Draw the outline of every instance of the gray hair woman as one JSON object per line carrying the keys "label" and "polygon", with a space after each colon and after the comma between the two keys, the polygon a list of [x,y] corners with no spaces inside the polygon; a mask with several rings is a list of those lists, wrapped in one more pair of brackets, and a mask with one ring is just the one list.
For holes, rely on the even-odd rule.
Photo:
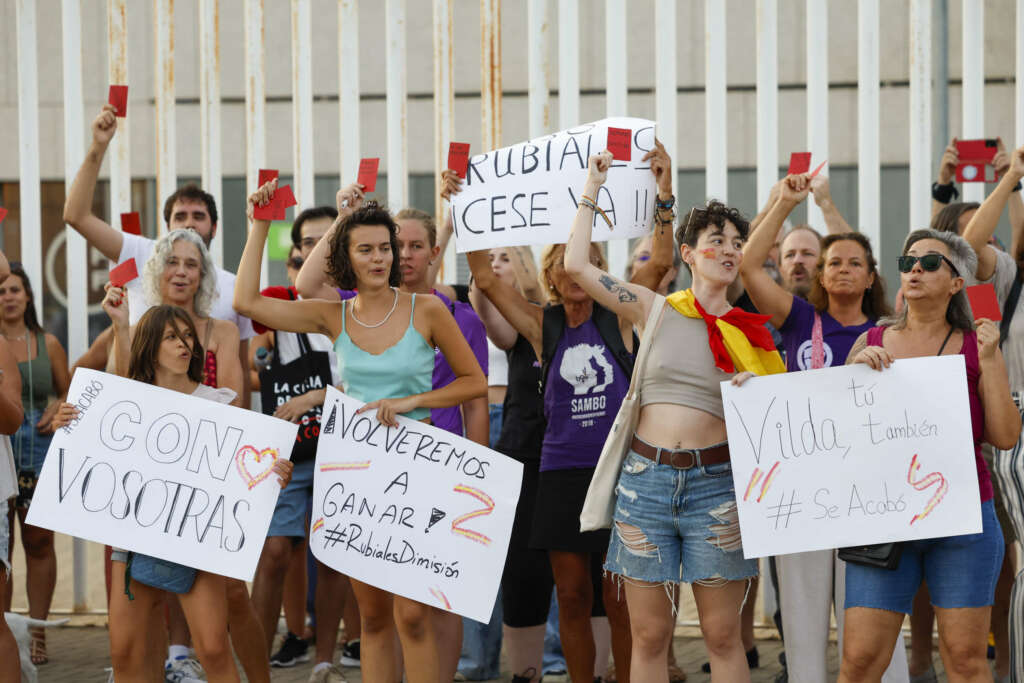
{"label": "gray hair woman", "polygon": [[994,511],[992,485],[981,451],[982,440],[1004,449],[1016,444],[1022,421],[1010,395],[1005,365],[999,347],[999,329],[991,320],[979,319],[976,330],[964,290],[964,274],[974,274],[978,259],[968,243],[956,234],[925,229],[909,234],[898,262],[905,305],[901,313],[884,319],[857,340],[846,362],[864,363],[881,372],[896,359],[958,354],[964,355],[983,523],[982,533],[904,542],[899,565],[894,571],[848,563],[846,575],[846,613],[840,682],[878,681],[886,667],[901,626],[922,580],[926,581],[938,620],[940,650],[946,670],[967,681],[987,675],[986,649],[992,601],[1005,547]]}
{"label": "gray hair woman", "polygon": [[208,317],[214,298],[218,296],[216,267],[197,231],[181,229],[171,231],[155,242],[151,256],[143,268],[142,283],[146,303],[152,306],[166,303],[180,306],[200,317]]}

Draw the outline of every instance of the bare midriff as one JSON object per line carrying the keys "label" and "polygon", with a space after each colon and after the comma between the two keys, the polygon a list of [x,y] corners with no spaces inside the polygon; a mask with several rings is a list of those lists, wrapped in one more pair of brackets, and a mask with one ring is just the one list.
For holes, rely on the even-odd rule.
{"label": "bare midriff", "polygon": [[496,386],[488,386],[488,403],[491,405],[502,405],[504,402],[507,390],[507,386]]}
{"label": "bare midriff", "polygon": [[677,404],[655,403],[642,406],[635,434],[649,444],[662,448],[679,449],[702,448],[721,443],[727,440],[726,426],[723,420],[705,411]]}

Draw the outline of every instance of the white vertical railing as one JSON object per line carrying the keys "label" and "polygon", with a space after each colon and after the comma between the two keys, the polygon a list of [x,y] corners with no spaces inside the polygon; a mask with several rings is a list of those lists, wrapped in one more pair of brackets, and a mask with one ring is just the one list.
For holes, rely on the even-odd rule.
{"label": "white vertical railing", "polygon": [[[963,124],[961,139],[976,139],[986,137],[984,126],[984,5],[982,0],[963,0],[962,9],[962,102]],[[963,183],[962,192],[963,201],[982,202],[985,195],[984,183]]]}
{"label": "white vertical railing", "polygon": [[[19,226],[21,249],[20,259],[30,280],[41,292],[43,286],[39,151],[38,59],[37,54],[37,21],[35,0],[16,0],[18,92]],[[34,302],[38,318],[43,321],[43,296],[36,296]]]}
{"label": "white vertical railing", "polygon": [[858,11],[858,221],[858,229],[870,239],[878,262],[882,262],[881,247],[880,185],[879,84],[879,0],[859,0]]}
{"label": "white vertical railing", "polygon": [[488,151],[500,147],[502,130],[502,72],[501,49],[501,0],[480,0],[481,26],[481,81],[482,151]]}
{"label": "white vertical railing", "polygon": [[[605,24],[606,106],[606,116],[628,116],[627,73],[627,18],[625,0],[605,0]],[[629,258],[629,242],[625,239],[608,240],[607,249],[609,271],[619,276],[625,272]]]}
{"label": "white vertical railing", "polygon": [[[433,66],[434,88],[434,133],[435,217],[439,224],[445,221],[448,204],[440,198],[441,184],[441,172],[447,165],[447,155],[454,128],[454,90],[453,20],[451,0],[433,0],[433,39],[434,59]],[[451,282],[455,280],[457,264],[454,240],[450,240],[442,258],[442,278]]]}
{"label": "white vertical railing", "polygon": [[405,0],[386,0],[386,61],[387,157],[388,205],[395,210],[405,207],[408,201],[408,180],[406,112],[406,35]]}
{"label": "white vertical railing", "polygon": [[1015,61],[1016,66],[1015,73],[1015,105],[1014,109],[1015,121],[1015,138],[1014,147],[1024,146],[1024,0],[1017,0],[1016,4]]}
{"label": "white vertical railing", "polygon": [[[829,150],[829,129],[828,38],[828,5],[820,0],[807,0],[806,4],[807,106],[807,146],[812,155],[813,169],[828,158]],[[824,232],[825,226],[823,216],[814,200],[807,202],[808,210],[808,223],[820,232]]]}
{"label": "white vertical railing", "polygon": [[174,0],[154,0],[155,36],[155,76],[154,80],[156,125],[156,177],[158,201],[162,203],[176,188],[175,83],[174,48]]}
{"label": "white vertical railing", "polygon": [[[65,187],[69,188],[84,156],[84,117],[82,79],[81,11],[80,0],[61,0],[64,134]],[[65,229],[66,282],[65,286],[68,330],[68,354],[71,359],[78,359],[88,348],[88,319],[87,246],[83,237],[73,230]],[[87,541],[74,537],[72,549],[73,575],[73,611],[79,613],[88,612],[88,575],[86,559]],[[41,281],[37,290],[42,291]]]}
{"label": "white vertical railing", "polygon": [[[218,206],[223,212],[221,121],[221,108],[219,18],[219,0],[199,0],[200,98],[202,187],[213,196]],[[223,232],[219,225],[211,244],[210,252],[216,266],[223,267]]]}
{"label": "white vertical railing", "polygon": [[910,134],[909,187],[910,205],[909,226],[911,230],[928,227],[930,223],[932,162],[931,77],[931,0],[911,0],[909,29],[910,35],[910,107],[909,122]]}
{"label": "white vertical railing", "polygon": [[527,12],[528,94],[529,122],[529,137],[533,139],[545,134],[549,131],[548,51],[549,36],[548,0],[529,0]]}
{"label": "white vertical railing", "polygon": [[756,80],[757,116],[757,196],[758,208],[767,202],[771,188],[777,180],[779,171],[778,142],[778,75],[777,52],[777,0],[757,0],[757,57]]}
{"label": "white vertical railing", "polygon": [[312,61],[311,53],[312,45],[312,20],[310,0],[292,0],[291,11],[292,57],[292,91],[294,166],[293,190],[298,204],[296,211],[315,206],[313,120]]}
{"label": "white vertical railing", "polygon": [[340,184],[345,185],[355,181],[360,157],[360,101],[358,0],[338,0],[338,37],[339,113],[339,126]]}
{"label": "white vertical railing", "polygon": [[[266,105],[264,41],[265,21],[263,0],[245,0],[244,11],[245,68],[246,80],[245,102],[246,106],[246,165],[247,193],[253,193],[258,187],[258,170],[266,165]],[[262,259],[261,287],[269,281],[269,264],[267,259]]]}
{"label": "white vertical railing", "polygon": [[[110,181],[110,199],[109,222],[116,229],[120,229],[119,214],[131,212],[130,127],[130,118],[118,118],[116,133],[108,149]],[[108,78],[110,84],[129,85],[127,38],[127,11],[126,0],[108,0]],[[134,93],[129,86],[129,98]],[[90,112],[90,116],[96,116],[95,112]],[[131,108],[128,116],[133,116]],[[162,222],[162,214],[157,222]]]}
{"label": "white vertical railing", "polygon": [[558,0],[558,52],[559,92],[558,96],[559,114],[559,129],[564,130],[580,123],[579,107],[580,93],[579,26],[579,11],[578,0]]}
{"label": "white vertical railing", "polygon": [[[725,4],[719,0],[705,0],[705,117],[706,127],[705,134],[706,198],[714,198],[727,203],[728,187],[727,179],[728,173],[727,137],[728,121],[726,99],[727,73],[726,66],[727,52]],[[657,36],[661,35],[663,20],[656,14]],[[673,104],[675,101],[675,60],[671,59],[673,70]],[[670,21],[674,31],[675,21],[674,10]],[[659,9],[663,3],[672,6],[671,2],[659,0]],[[662,54],[659,41],[656,54]],[[674,37],[668,44],[674,45]]]}

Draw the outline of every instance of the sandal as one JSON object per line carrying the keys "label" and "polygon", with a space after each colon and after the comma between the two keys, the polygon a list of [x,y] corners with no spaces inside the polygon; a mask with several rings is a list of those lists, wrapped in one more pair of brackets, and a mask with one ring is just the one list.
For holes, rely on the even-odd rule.
{"label": "sandal", "polygon": [[37,666],[45,664],[49,662],[46,646],[45,635],[45,630],[40,627],[35,627],[30,629],[31,638],[30,647],[30,658],[32,663]]}

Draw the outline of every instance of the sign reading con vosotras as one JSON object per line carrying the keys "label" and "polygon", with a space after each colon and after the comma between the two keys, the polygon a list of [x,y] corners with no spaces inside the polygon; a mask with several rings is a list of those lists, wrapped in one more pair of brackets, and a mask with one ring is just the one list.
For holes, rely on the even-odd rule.
{"label": "sign reading con vosotras", "polygon": [[618,117],[585,124],[529,141],[470,157],[462,191],[453,197],[450,209],[458,253],[501,246],[535,245],[566,242],[588,173],[588,158],[606,149],[609,127],[630,131],[631,160],[613,162],[605,183],[593,199],[613,223],[611,229],[600,216],[595,216],[593,241],[645,236],[652,228],[657,191],[655,179],[648,163],[641,160],[654,147],[655,123],[645,119]]}
{"label": "sign reading con vosotras", "polygon": [[[753,378],[738,388],[725,381],[721,385],[744,556],[748,558],[850,546],[977,533],[982,530],[979,489],[963,355],[902,359],[880,372],[859,364]],[[721,510],[722,523],[735,522],[735,511]]]}
{"label": "sign reading con vosotras", "polygon": [[388,427],[378,422],[373,413],[355,414],[363,404],[328,386],[323,410],[324,420],[318,443],[310,534],[310,546],[318,560],[340,572],[382,589],[486,623],[490,618],[504,566],[522,478],[522,464],[478,444],[429,425],[399,416],[399,427]]}
{"label": "sign reading con vosotras", "polygon": [[26,522],[65,534],[165,559],[206,571],[244,580],[252,580],[281,486],[271,469],[276,458],[289,459],[298,426],[269,416],[93,370],[77,369],[72,381],[67,400],[79,408],[77,419],[54,434],[30,507]]}

